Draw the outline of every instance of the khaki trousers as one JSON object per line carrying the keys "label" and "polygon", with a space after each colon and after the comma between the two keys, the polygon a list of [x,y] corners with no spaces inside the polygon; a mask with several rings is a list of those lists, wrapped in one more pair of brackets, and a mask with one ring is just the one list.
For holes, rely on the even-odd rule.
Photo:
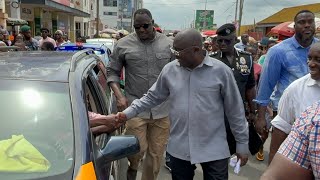
{"label": "khaki trousers", "polygon": [[160,170],[160,166],[162,162],[165,149],[168,140],[169,134],[170,123],[168,117],[163,118],[155,120],[149,119],[133,118],[126,122],[126,126],[125,135],[135,135],[139,139],[140,147],[140,152],[132,156],[128,157],[129,163],[130,161],[129,169],[138,170],[139,164],[144,156],[146,155],[143,163],[142,180],[156,180]]}

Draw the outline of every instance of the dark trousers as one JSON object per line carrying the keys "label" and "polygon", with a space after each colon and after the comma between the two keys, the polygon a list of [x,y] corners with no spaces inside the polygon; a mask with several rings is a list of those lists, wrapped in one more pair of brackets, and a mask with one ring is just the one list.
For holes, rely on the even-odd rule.
{"label": "dark trousers", "polygon": [[[228,178],[228,158],[224,159],[209,162],[201,163],[201,164],[203,171],[203,180],[227,180]],[[172,176],[172,180],[193,180],[193,178],[195,174],[194,170],[196,169],[196,165],[190,163],[192,162],[188,161],[187,161],[176,158],[172,156],[170,156],[170,161],[172,172],[171,171]]]}

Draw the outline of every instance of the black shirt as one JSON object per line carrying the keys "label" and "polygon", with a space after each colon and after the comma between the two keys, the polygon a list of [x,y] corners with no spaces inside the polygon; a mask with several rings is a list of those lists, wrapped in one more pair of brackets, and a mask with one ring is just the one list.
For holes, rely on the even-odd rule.
{"label": "black shirt", "polygon": [[255,85],[254,72],[254,68],[252,58],[250,53],[245,51],[234,49],[234,58],[231,64],[227,58],[221,51],[213,52],[209,55],[209,56],[222,61],[223,62],[232,69],[236,81],[243,101],[245,101],[245,93],[247,89],[252,89]]}

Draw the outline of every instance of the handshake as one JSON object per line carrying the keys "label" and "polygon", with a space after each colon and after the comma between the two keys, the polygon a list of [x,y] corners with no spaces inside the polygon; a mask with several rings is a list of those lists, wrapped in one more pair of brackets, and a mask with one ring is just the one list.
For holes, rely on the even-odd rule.
{"label": "handshake", "polygon": [[126,115],[122,112],[118,112],[117,114],[103,115],[92,112],[88,112],[89,118],[89,122],[90,128],[92,132],[94,135],[98,135],[104,133],[111,133],[117,129],[124,125],[127,120],[127,119]]}

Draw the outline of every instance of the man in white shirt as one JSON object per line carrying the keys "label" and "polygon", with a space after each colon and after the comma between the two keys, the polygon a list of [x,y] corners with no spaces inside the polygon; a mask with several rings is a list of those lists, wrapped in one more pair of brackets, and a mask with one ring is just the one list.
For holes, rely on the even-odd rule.
{"label": "man in white shirt", "polygon": [[295,121],[306,108],[311,105],[316,101],[320,100],[320,43],[316,43],[312,45],[310,50],[308,54],[308,64],[310,73],[295,81],[287,87],[282,96],[279,102],[278,109],[278,114],[271,123],[273,126],[273,130],[270,149],[270,152],[276,152],[279,148],[281,144],[286,138],[290,132],[292,126]]}
{"label": "man in white shirt", "polygon": [[56,47],[56,43],[55,40],[49,37],[48,38],[49,30],[46,28],[41,28],[41,35],[42,37],[39,41],[40,45],[40,49],[41,48],[44,42],[48,42],[52,43],[54,47]]}

